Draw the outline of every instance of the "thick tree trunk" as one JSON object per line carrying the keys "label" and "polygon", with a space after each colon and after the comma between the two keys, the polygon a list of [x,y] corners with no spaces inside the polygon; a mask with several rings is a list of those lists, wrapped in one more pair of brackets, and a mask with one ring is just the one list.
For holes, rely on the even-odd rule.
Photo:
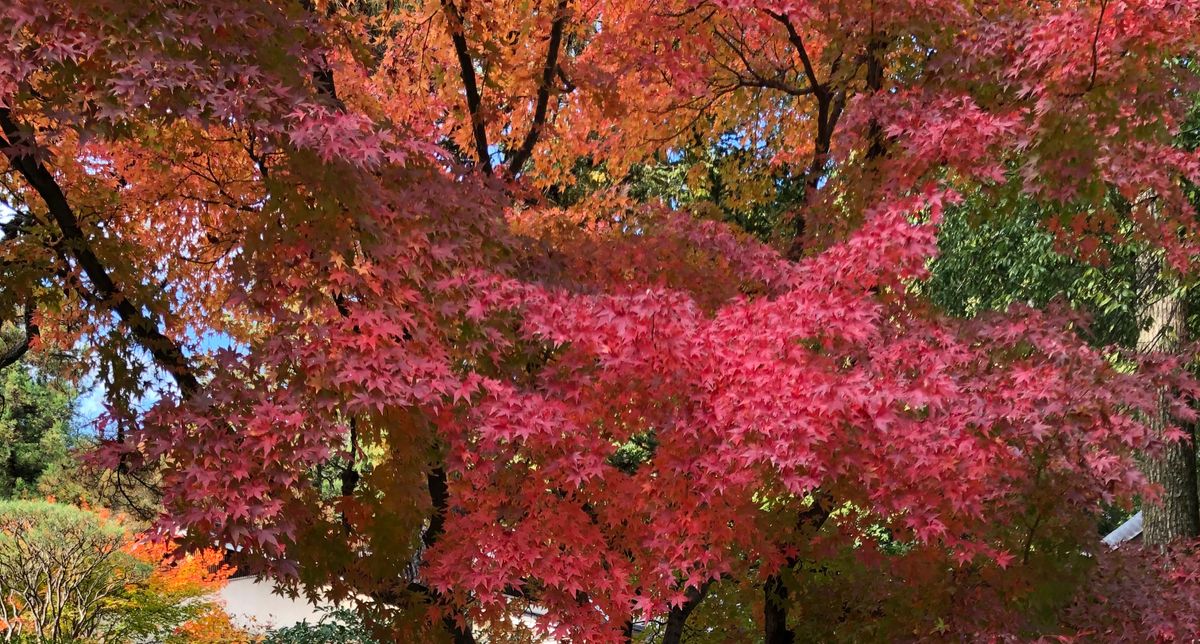
{"label": "thick tree trunk", "polygon": [[706,583],[698,589],[692,588],[687,590],[685,602],[679,606],[672,608],[667,617],[662,644],[680,644],[683,639],[687,619],[705,598],[712,583],[711,581]]}
{"label": "thick tree trunk", "polygon": [[788,591],[782,579],[778,576],[770,576],[764,586],[764,638],[765,644],[795,644],[795,635],[788,625],[789,600]]}
{"label": "thick tree trunk", "polygon": [[[765,644],[794,644],[797,638],[788,623],[790,604],[789,592],[781,574],[768,576],[763,585],[764,599],[764,619],[763,623]],[[809,508],[801,512],[797,518],[796,528],[800,536],[810,539],[814,537],[823,526],[834,508],[834,500],[830,494],[817,489],[813,494],[813,503]],[[799,564],[799,557],[790,557],[786,565],[787,569]]]}
{"label": "thick tree trunk", "polygon": [[[1162,487],[1161,503],[1148,505],[1144,510],[1144,528],[1143,537],[1146,544],[1157,546],[1177,539],[1200,536],[1200,494],[1197,487],[1197,464],[1194,442],[1177,442],[1170,445],[1160,454],[1146,459],[1144,471],[1150,481]],[[1150,280],[1159,288],[1149,289],[1154,295],[1147,297],[1141,313],[1142,328],[1138,340],[1138,349],[1145,352],[1177,350],[1184,336],[1186,318],[1182,299],[1160,280]],[[1160,407],[1149,422],[1156,431],[1163,431],[1170,422],[1164,395]],[[1153,265],[1146,268],[1157,273],[1160,267]],[[1186,431],[1194,432],[1192,427],[1184,427]]]}

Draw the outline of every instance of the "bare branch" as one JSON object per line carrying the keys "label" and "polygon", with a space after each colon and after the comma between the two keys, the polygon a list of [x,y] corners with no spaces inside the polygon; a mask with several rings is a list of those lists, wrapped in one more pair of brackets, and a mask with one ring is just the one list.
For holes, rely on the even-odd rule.
{"label": "bare branch", "polygon": [[7,367],[22,358],[28,351],[34,339],[40,335],[40,330],[34,319],[34,306],[32,298],[28,298],[24,307],[23,320],[25,333],[23,338],[15,345],[0,353],[0,369]]}
{"label": "bare branch", "polygon": [[511,177],[519,174],[530,157],[545,123],[548,104],[555,72],[558,67],[558,58],[563,33],[568,17],[569,0],[560,0],[551,30],[545,64],[543,68],[541,82],[537,94],[533,120],[522,144],[510,160],[508,170]]}
{"label": "bare branch", "polygon": [[476,150],[476,154],[480,168],[487,174],[491,174],[493,170],[491,163],[485,123],[482,113],[482,103],[474,68],[474,62],[471,57],[466,39],[463,16],[452,0],[443,0],[442,4],[447,17],[447,24],[459,64],[461,77],[464,87]]}
{"label": "bare branch", "polygon": [[719,61],[716,63],[734,75],[737,80],[737,85],[741,87],[775,89],[793,96],[801,96],[815,94],[816,86],[800,87],[784,80],[781,73],[774,78],[763,75],[748,58],[745,52],[745,43],[717,28],[715,33],[735,55],[742,63],[746,73],[740,72]]}

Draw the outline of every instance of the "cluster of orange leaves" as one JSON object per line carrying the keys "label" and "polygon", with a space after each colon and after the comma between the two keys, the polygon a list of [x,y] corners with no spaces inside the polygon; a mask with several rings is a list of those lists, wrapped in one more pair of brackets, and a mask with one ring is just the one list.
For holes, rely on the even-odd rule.
{"label": "cluster of orange leaves", "polygon": [[[172,596],[201,596],[210,595],[220,590],[236,570],[227,564],[221,550],[217,548],[205,548],[187,552],[181,551],[173,541],[149,539],[136,541],[127,547],[127,552],[139,560],[154,566],[154,571],[147,582],[150,590],[157,594]],[[220,605],[215,605],[198,617],[183,624],[175,633],[186,641],[199,643],[224,644],[253,641],[250,634],[234,625],[230,617]]]}

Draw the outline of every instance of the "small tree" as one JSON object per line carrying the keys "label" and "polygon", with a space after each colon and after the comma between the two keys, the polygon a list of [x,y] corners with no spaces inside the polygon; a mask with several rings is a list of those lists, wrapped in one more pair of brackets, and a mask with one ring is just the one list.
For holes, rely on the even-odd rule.
{"label": "small tree", "polygon": [[168,544],[139,541],[127,525],[105,513],[44,501],[10,501],[0,503],[0,617],[6,638],[36,642],[165,641],[185,630],[196,620],[209,621],[220,609],[203,599],[223,584],[230,574],[214,549],[176,557]]}
{"label": "small tree", "polygon": [[111,599],[121,595],[125,587],[142,581],[148,576],[149,568],[121,551],[128,541],[126,530],[115,521],[75,507],[44,502],[17,501],[0,504],[0,591],[3,595],[2,614],[8,632],[39,642],[80,641],[103,629]]}

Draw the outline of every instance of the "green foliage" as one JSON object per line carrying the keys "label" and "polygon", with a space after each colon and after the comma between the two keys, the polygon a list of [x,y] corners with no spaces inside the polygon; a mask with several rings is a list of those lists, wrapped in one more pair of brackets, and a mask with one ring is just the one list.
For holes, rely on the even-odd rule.
{"label": "green foliage", "polygon": [[183,624],[209,610],[210,604],[199,599],[207,590],[162,584],[154,564],[134,555],[131,547],[133,537],[125,524],[107,515],[69,505],[40,501],[17,500],[0,502],[0,616],[6,641],[38,643],[166,641]]}
{"label": "green foliage", "polygon": [[632,435],[629,441],[619,446],[615,452],[608,459],[609,463],[627,473],[632,473],[636,471],[639,465],[648,461],[653,455],[658,445],[656,434],[652,430]]}
{"label": "green foliage", "polygon": [[372,637],[355,612],[345,609],[328,610],[315,625],[304,621],[294,625],[273,630],[262,640],[263,644],[376,644],[377,640]]}
{"label": "green foliage", "polygon": [[69,458],[69,452],[76,442],[72,422],[75,393],[74,389],[63,381],[48,376],[33,367],[20,363],[0,371],[0,499],[37,494],[38,483],[47,472],[61,468]]}
{"label": "green foliage", "polygon": [[187,593],[182,597],[173,593],[163,593],[159,589],[144,585],[135,585],[110,603],[114,618],[110,628],[139,641],[174,642],[183,643],[175,632],[181,625],[203,614],[210,607],[209,603],[188,601],[196,597]]}
{"label": "green foliage", "polygon": [[635,166],[629,175],[630,195],[641,200],[662,200],[671,206],[680,208],[693,207],[703,203],[711,204],[719,213],[719,219],[737,226],[764,241],[769,241],[781,235],[783,226],[791,221],[792,211],[800,207],[804,199],[805,185],[802,176],[797,176],[786,167],[767,169],[752,166],[755,162],[753,151],[747,148],[741,137],[732,133],[723,137],[713,146],[706,148],[692,147],[678,151],[658,163]]}
{"label": "green foliage", "polygon": [[120,481],[113,472],[96,470],[83,466],[87,454],[96,444],[76,426],[75,415],[78,392],[72,383],[79,367],[69,355],[47,354],[25,359],[0,371],[0,499],[53,497],[61,501],[111,509],[147,520],[160,510],[154,471],[127,473]]}
{"label": "green foliage", "polygon": [[1002,192],[998,195],[978,192],[968,196],[961,205],[946,211],[939,239],[939,255],[931,264],[931,277],[923,287],[937,306],[953,315],[969,317],[988,310],[1001,310],[1018,301],[1041,308],[1058,298],[1092,318],[1086,336],[1093,344],[1133,346],[1137,336],[1137,249],[1131,245],[1111,244],[1112,253],[1105,263],[1089,263],[1056,246],[1055,237],[1042,223],[1056,213],[1026,198]]}
{"label": "green foliage", "polygon": [[[672,208],[710,211],[713,218],[732,224],[764,241],[771,241],[785,234],[783,229],[803,202],[805,186],[802,176],[797,176],[784,167],[765,171],[761,168],[750,169],[748,165],[755,162],[754,155],[733,135],[728,135],[710,147],[691,147],[673,151],[658,160],[634,165],[618,182],[632,198],[644,202],[663,202]],[[604,164],[581,158],[572,169],[573,184],[554,187],[548,191],[549,200],[559,206],[568,207],[578,203],[591,194],[617,185],[617,179],[610,174]]]}

